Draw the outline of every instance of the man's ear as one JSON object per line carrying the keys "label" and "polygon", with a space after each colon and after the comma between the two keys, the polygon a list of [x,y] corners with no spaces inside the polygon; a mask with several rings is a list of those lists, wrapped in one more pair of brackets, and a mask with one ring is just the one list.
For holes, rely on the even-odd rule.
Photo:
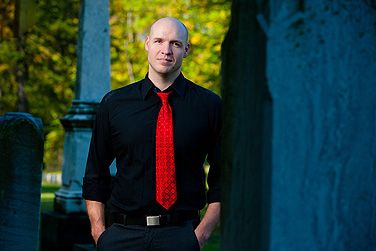
{"label": "man's ear", "polygon": [[145,40],[144,46],[146,51],[150,50],[149,49],[149,47],[150,39],[148,35]]}
{"label": "man's ear", "polygon": [[188,42],[184,49],[185,50],[184,53],[184,58],[188,56],[190,49],[190,45]]}

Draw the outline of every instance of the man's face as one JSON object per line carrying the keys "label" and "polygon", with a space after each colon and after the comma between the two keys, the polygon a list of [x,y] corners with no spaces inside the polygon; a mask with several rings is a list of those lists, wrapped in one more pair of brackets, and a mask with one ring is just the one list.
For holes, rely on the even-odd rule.
{"label": "man's face", "polygon": [[161,76],[166,77],[178,71],[180,72],[183,59],[188,55],[189,47],[187,40],[187,34],[183,27],[178,23],[172,20],[160,20],[153,24],[150,34],[146,39],[145,44],[145,48],[148,54],[149,70],[149,74],[157,74]]}

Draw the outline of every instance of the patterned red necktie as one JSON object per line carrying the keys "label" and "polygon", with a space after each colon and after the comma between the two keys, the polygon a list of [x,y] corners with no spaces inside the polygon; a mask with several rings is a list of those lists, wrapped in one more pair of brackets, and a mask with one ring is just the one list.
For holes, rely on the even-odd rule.
{"label": "patterned red necktie", "polygon": [[158,92],[157,95],[161,98],[162,106],[159,112],[157,121],[156,132],[156,199],[158,203],[166,209],[169,209],[175,202],[177,198],[175,170],[174,150],[173,129],[172,110],[170,105],[168,102],[168,98],[172,91],[168,92]]}

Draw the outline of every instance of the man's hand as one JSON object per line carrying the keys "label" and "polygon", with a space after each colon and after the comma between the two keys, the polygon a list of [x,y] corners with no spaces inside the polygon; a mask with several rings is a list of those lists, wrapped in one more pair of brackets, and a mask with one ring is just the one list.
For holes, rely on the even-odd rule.
{"label": "man's hand", "polygon": [[87,210],[91,225],[91,233],[93,238],[95,242],[96,245],[98,240],[100,236],[105,230],[105,221],[104,208],[104,204],[100,202],[94,201],[86,200],[86,204]]}
{"label": "man's hand", "polygon": [[104,227],[100,226],[102,227],[97,227],[93,228],[92,226],[91,231],[91,233],[93,238],[95,242],[96,245],[97,243],[97,242],[102,233],[105,231],[105,227],[103,226]]}
{"label": "man's hand", "polygon": [[220,215],[220,204],[219,202],[215,202],[208,205],[206,212],[203,218],[200,223],[195,230],[195,233],[201,248],[203,247],[205,243],[209,238],[219,221]]}

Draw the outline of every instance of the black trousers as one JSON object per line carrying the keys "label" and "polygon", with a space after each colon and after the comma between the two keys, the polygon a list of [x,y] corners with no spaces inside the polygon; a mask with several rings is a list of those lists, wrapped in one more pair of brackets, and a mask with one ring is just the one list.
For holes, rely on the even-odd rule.
{"label": "black trousers", "polygon": [[115,223],[105,230],[99,238],[97,244],[97,250],[100,251],[199,251],[200,249],[198,241],[194,232],[194,230],[197,224],[197,220],[190,220],[192,221],[187,221],[180,225],[174,226],[154,226],[152,227],[132,225],[124,225]]}

